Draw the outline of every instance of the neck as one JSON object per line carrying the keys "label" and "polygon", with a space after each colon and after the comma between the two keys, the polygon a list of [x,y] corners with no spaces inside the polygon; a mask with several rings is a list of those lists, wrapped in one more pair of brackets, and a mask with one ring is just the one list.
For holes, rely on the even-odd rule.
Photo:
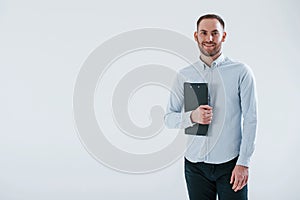
{"label": "neck", "polygon": [[200,59],[207,65],[210,67],[213,61],[217,59],[221,54],[221,52],[219,52],[219,53],[213,56],[207,56],[203,54],[200,55]]}

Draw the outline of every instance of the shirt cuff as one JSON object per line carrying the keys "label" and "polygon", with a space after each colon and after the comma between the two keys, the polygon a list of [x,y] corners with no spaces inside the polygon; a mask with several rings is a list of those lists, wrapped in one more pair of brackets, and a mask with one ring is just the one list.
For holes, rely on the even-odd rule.
{"label": "shirt cuff", "polygon": [[189,112],[185,112],[182,114],[183,128],[185,128],[190,127],[196,124],[197,123],[193,123],[191,120],[191,115],[192,111],[187,111]]}
{"label": "shirt cuff", "polygon": [[236,165],[241,165],[242,166],[249,167],[250,163],[250,158],[246,158],[242,156],[239,156],[237,161]]}

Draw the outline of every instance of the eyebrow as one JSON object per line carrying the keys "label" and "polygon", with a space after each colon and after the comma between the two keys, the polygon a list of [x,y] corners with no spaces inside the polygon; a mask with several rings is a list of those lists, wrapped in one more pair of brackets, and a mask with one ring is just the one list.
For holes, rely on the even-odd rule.
{"label": "eyebrow", "polygon": [[[201,29],[200,32],[209,32],[207,30]],[[210,31],[212,32],[220,32],[216,29],[214,30]]]}

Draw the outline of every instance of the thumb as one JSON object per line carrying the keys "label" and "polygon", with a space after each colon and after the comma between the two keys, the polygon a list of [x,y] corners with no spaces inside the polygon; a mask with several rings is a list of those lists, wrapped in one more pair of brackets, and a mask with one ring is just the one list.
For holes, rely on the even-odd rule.
{"label": "thumb", "polygon": [[234,181],[234,172],[232,172],[231,179],[230,178],[230,183],[231,185]]}
{"label": "thumb", "polygon": [[211,109],[213,108],[208,105],[201,105],[198,107],[205,109]]}

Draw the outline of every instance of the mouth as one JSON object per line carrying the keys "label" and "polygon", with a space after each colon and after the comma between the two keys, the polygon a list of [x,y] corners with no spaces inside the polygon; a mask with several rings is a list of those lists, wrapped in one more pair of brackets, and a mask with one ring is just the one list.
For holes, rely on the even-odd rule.
{"label": "mouth", "polygon": [[210,48],[216,46],[212,43],[203,43],[203,46],[206,47]]}

